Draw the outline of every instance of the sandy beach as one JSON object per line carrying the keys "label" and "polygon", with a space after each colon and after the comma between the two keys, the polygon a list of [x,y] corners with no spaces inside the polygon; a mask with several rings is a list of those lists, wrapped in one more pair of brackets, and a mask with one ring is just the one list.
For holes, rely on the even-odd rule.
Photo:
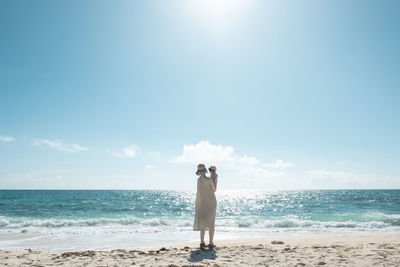
{"label": "sandy beach", "polygon": [[188,243],[142,249],[126,250],[117,249],[108,251],[46,252],[27,249],[23,251],[0,251],[0,264],[4,266],[130,266],[134,265],[145,266],[317,266],[400,266],[400,232],[386,232],[384,233],[349,234],[319,235],[289,236],[279,236],[263,238],[228,240],[216,240],[216,249],[200,250],[197,243]]}

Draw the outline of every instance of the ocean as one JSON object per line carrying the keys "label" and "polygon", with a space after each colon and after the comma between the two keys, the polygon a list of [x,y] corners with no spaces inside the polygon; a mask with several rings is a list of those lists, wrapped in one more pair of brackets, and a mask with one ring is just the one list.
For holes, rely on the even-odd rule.
{"label": "ocean", "polygon": [[[33,249],[48,251],[61,250],[114,249],[118,248],[129,249],[164,245],[199,240],[199,232],[192,231],[194,212],[195,191],[131,190],[0,190],[0,249],[14,250]],[[394,231],[400,231],[400,190],[326,190],[292,191],[228,190],[221,190],[216,193],[217,201],[216,233],[214,239],[233,239],[245,237],[259,237],[275,235],[289,235]]]}

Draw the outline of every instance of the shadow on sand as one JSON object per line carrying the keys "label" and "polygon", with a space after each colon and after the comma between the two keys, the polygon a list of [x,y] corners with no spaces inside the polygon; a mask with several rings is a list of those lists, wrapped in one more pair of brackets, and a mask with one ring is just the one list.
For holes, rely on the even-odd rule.
{"label": "shadow on sand", "polygon": [[213,249],[208,249],[200,250],[202,249],[199,249],[191,251],[190,256],[188,259],[189,262],[199,262],[205,259],[215,260],[217,258],[216,251]]}

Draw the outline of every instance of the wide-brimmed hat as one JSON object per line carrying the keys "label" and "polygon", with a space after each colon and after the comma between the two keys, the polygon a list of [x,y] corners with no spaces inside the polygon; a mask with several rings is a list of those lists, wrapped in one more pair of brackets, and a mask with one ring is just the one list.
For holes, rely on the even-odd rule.
{"label": "wide-brimmed hat", "polygon": [[210,166],[209,169],[212,169],[215,173],[217,169],[215,166],[214,166]]}
{"label": "wide-brimmed hat", "polygon": [[207,170],[204,164],[200,164],[197,166],[198,170],[196,171],[196,175],[200,175],[208,172],[207,171]]}

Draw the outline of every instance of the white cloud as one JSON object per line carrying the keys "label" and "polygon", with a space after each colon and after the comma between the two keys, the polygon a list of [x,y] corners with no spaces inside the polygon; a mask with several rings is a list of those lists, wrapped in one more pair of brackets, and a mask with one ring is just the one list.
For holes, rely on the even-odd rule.
{"label": "white cloud", "polygon": [[279,159],[278,159],[274,161],[276,162],[272,162],[263,164],[265,166],[269,168],[278,169],[285,169],[294,166],[294,163],[290,162],[285,162]]}
{"label": "white cloud", "polygon": [[15,141],[15,138],[11,136],[0,136],[0,142],[11,142]]}
{"label": "white cloud", "polygon": [[233,147],[229,146],[225,147],[221,145],[212,145],[207,141],[202,141],[197,144],[193,145],[184,145],[182,154],[174,159],[173,158],[173,162],[178,163],[193,163],[193,164],[202,162],[207,163],[229,162],[235,159]]}
{"label": "white cloud", "polygon": [[286,174],[282,171],[273,171],[262,167],[254,166],[242,166],[239,171],[240,174],[245,176],[250,175],[248,176],[263,177],[280,177]]}
{"label": "white cloud", "polygon": [[74,144],[70,145],[64,143],[63,141],[59,140],[51,141],[53,140],[43,139],[38,139],[40,140],[36,140],[33,144],[36,146],[46,145],[52,148],[54,148],[60,151],[69,152],[78,152],[87,151],[89,147],[85,147],[78,144]]}
{"label": "white cloud", "polygon": [[136,145],[132,145],[132,146],[127,147],[123,149],[123,154],[128,157],[135,157],[137,152],[138,148]]}
{"label": "white cloud", "polygon": [[[279,177],[285,174],[282,170],[283,169],[293,166],[293,163],[285,162],[281,160],[277,160],[272,163],[263,163],[258,159],[252,156],[244,155],[243,156],[236,154],[232,146],[213,145],[206,141],[200,141],[199,143],[192,145],[184,145],[182,154],[172,159],[172,163],[187,163],[196,164],[200,163],[209,164],[218,164],[223,168],[227,170],[232,171],[245,176],[256,177]],[[270,169],[282,169],[280,171]]]}
{"label": "white cloud", "polygon": [[145,164],[145,168],[150,169],[154,169],[155,167],[155,166],[151,164],[147,164],[146,166]]}
{"label": "white cloud", "polygon": [[253,157],[250,157],[246,155],[242,157],[237,160],[240,163],[248,165],[256,165],[260,163],[261,162],[257,159]]}
{"label": "white cloud", "polygon": [[139,150],[139,147],[133,144],[133,145],[126,147],[121,150],[121,152],[116,152],[108,151],[110,154],[116,157],[136,157]]}

